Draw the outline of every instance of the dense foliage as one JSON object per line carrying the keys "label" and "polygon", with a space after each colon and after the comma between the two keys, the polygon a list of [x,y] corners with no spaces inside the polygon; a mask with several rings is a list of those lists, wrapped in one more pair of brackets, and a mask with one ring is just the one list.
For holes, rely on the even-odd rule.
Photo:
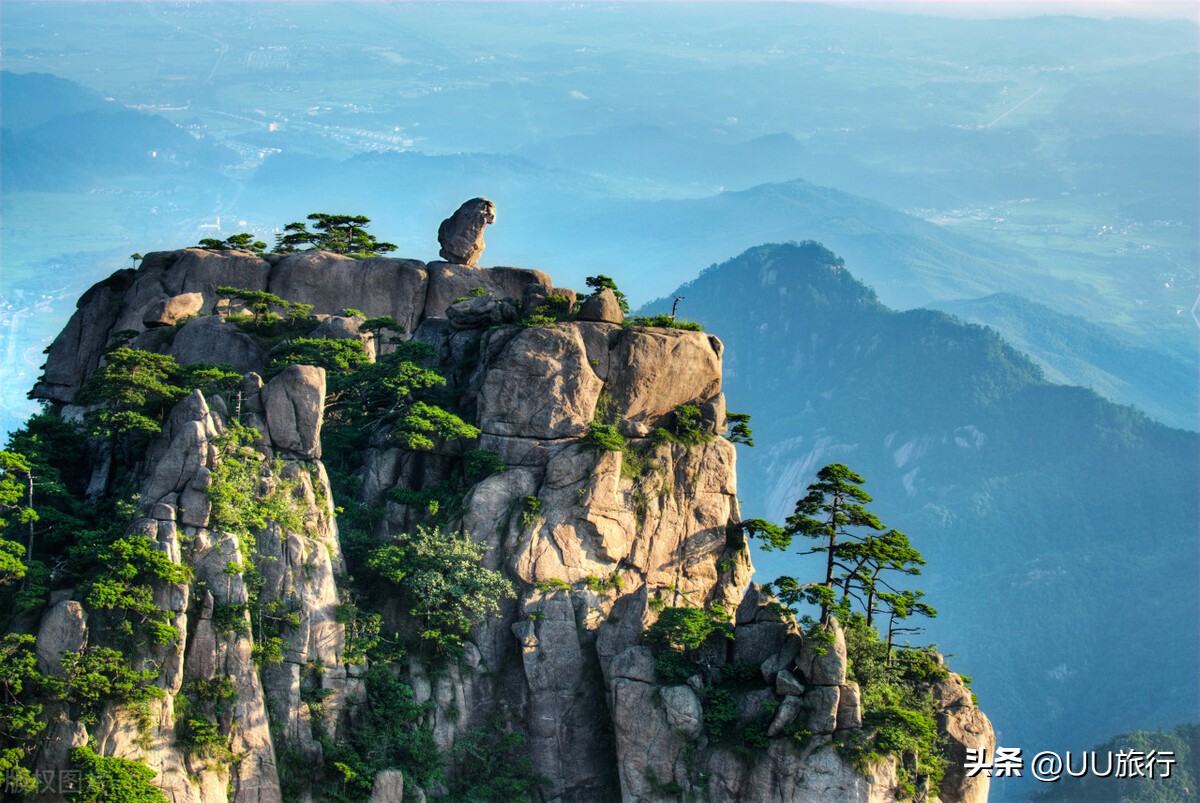
{"label": "dense foliage", "polygon": [[791,606],[804,602],[819,606],[821,622],[826,622],[833,611],[848,616],[855,601],[862,610],[868,627],[873,625],[876,612],[881,610],[889,616],[888,647],[900,621],[915,613],[932,618],[937,611],[921,600],[923,592],[895,588],[884,574],[917,575],[925,561],[901,531],[886,529],[877,516],[864,507],[873,500],[862,487],[865,479],[843,464],[830,464],[821,469],[783,528],[769,526],[755,532],[764,542],[764,549],[786,549],[798,535],[818,542],[811,549],[799,554],[824,554],[826,564],[823,580],[802,583],[790,576],[780,576],[772,585],[781,601]]}
{"label": "dense foliage", "polygon": [[418,527],[415,532],[401,534],[391,543],[372,550],[367,565],[382,577],[397,587],[402,608],[406,615],[421,621],[420,638],[434,645],[438,650],[459,651],[471,628],[490,616],[498,616],[500,600],[514,595],[511,585],[500,573],[483,567],[484,548],[464,533],[443,533],[438,530]]}
{"label": "dense foliage", "polygon": [[240,377],[224,365],[197,363],[181,366],[170,356],[119,345],[105,353],[105,364],[94,372],[80,390],[77,399],[78,404],[94,406],[84,415],[91,434],[109,438],[122,446],[122,453],[131,458],[135,448],[160,431],[163,419],[172,406],[196,388],[207,394],[232,387]]}
{"label": "dense foliage", "polygon": [[277,237],[275,253],[292,253],[303,250],[321,250],[361,258],[377,256],[396,250],[397,245],[378,240],[366,230],[370,223],[370,219],[361,215],[314,213],[307,216],[307,220],[312,222],[313,230],[308,230],[308,224],[302,221],[289,223]]}
{"label": "dense foliage", "polygon": [[945,772],[946,761],[942,754],[942,742],[937,727],[938,707],[931,693],[931,685],[948,677],[948,672],[937,663],[930,652],[920,649],[891,650],[861,615],[851,615],[845,625],[848,657],[848,676],[859,684],[863,713],[863,728],[838,747],[857,767],[866,772],[874,762],[888,756],[898,757],[899,791],[904,798],[919,798],[919,793],[934,794]]}
{"label": "dense foliage", "polygon": [[97,755],[89,745],[72,750],[71,759],[80,769],[80,782],[78,791],[68,794],[68,800],[72,803],[167,803],[167,799],[152,782],[157,774],[143,763],[122,758]]}
{"label": "dense foliage", "polygon": [[252,234],[244,232],[232,235],[223,240],[212,238],[204,238],[199,241],[199,247],[214,250],[224,251],[229,250],[245,250],[259,256],[265,255],[267,246],[265,242],[255,240]]}
{"label": "dense foliage", "polygon": [[644,639],[654,652],[658,677],[664,684],[678,684],[686,682],[689,677],[706,668],[700,650],[712,636],[732,638],[731,627],[720,618],[721,612],[690,607],[666,607],[661,611],[657,620],[646,631]]}

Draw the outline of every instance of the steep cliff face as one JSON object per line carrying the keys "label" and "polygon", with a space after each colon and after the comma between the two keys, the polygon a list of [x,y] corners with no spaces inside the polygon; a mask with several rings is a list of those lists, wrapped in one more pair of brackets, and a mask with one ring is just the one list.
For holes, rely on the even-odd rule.
{"label": "steep cliff face", "polygon": [[[882,760],[860,774],[829,745],[863,726],[858,687],[847,679],[844,637],[834,624],[828,651],[811,643],[750,583],[751,558],[738,529],[734,447],[726,440],[720,340],[698,331],[624,326],[600,293],[588,314],[541,326],[527,318],[550,299],[575,298],[538,271],[378,258],[358,261],[316,251],[282,257],[191,249],[147,256],[140,269],[121,271],[90,290],[50,351],[45,374],[33,392],[73,418],[83,414],[76,395],[114,342],[173,356],[178,362],[223,361],[243,375],[237,390],[206,397],[198,391],[176,405],[135,472],[140,493],[128,532],[146,537],[175,564],[190,567],[190,580],[156,588],[154,603],[170,615],[180,637],[140,657],[163,692],[143,718],[111,705],[91,732],[63,723],[39,759],[47,768],[61,766],[67,749],[93,737],[100,753],[143,760],[171,801],[313,799],[313,789],[293,778],[296,763],[319,767],[326,747],[365,715],[365,665],[348,653],[343,603],[346,575],[336,511],[353,503],[377,511],[370,535],[381,542],[424,523],[431,512],[415,499],[457,477],[454,449],[414,450],[371,436],[360,458],[353,499],[337,498],[322,460],[327,378],[323,368],[293,364],[268,379],[272,348],[229,318],[228,285],[312,306],[306,336],[358,339],[371,359],[398,347],[359,328],[364,317],[392,316],[407,340],[428,345],[461,415],[480,429],[476,448],[496,454],[499,469],[467,485],[442,522],[486,547],[484,563],[511,581],[516,595],[471,633],[459,659],[438,665],[416,653],[400,663],[439,749],[445,753],[489,723],[524,736],[543,800],[895,800],[896,765]],[[666,607],[726,610],[733,638],[709,639],[703,671],[678,684],[663,684],[642,633]],[[62,592],[40,616],[38,654],[51,667],[65,650],[106,642],[105,623]],[[947,676],[937,705],[952,753],[992,744],[990,727],[954,674]],[[729,697],[739,727],[761,730],[753,752],[708,736],[705,690],[737,666],[756,669]],[[275,504],[262,522],[239,521],[223,498],[238,461],[256,465],[254,496]],[[180,746],[178,721],[200,707],[230,736],[227,757]],[[422,790],[392,771],[376,775],[373,800],[423,799],[447,791],[437,784]],[[654,436],[684,404],[700,409],[698,436],[689,440]],[[987,780],[957,776],[943,784],[943,801],[984,801]],[[104,494],[115,480],[111,457],[98,447],[89,457],[92,495]],[[620,444],[589,441],[596,425],[612,427]],[[386,623],[397,631],[414,627],[392,609]],[[227,680],[232,693],[214,697],[210,690]]]}

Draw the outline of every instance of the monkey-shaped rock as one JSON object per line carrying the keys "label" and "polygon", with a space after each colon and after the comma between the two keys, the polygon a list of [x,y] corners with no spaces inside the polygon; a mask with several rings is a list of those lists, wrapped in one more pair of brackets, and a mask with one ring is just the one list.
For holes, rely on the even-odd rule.
{"label": "monkey-shaped rock", "polygon": [[463,203],[455,213],[441,223],[438,233],[441,257],[449,262],[471,266],[476,265],[485,247],[483,235],[485,226],[495,222],[495,208],[493,203],[485,198],[476,198]]}

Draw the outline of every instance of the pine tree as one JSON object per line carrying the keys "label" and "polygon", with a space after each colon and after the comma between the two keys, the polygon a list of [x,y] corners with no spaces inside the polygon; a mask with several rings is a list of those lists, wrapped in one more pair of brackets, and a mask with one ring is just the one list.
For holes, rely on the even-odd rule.
{"label": "pine tree", "polygon": [[303,250],[320,250],[362,258],[377,256],[396,250],[397,246],[391,243],[380,241],[366,231],[371,219],[361,215],[347,215],[324,213],[314,213],[307,216],[307,220],[312,221],[314,230],[309,230],[307,223],[300,221],[289,223],[277,237],[275,253],[293,253]]}

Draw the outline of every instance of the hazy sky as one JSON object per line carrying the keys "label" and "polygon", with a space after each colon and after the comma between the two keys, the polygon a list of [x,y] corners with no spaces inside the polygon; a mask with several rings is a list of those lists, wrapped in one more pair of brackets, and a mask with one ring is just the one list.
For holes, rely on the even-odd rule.
{"label": "hazy sky", "polygon": [[878,0],[874,2],[855,2],[851,0],[824,0],[828,3],[879,10],[887,10],[947,16],[982,18],[997,17],[1021,17],[1051,15],[1087,16],[1103,18],[1124,17],[1165,18],[1184,18],[1194,20],[1200,19],[1200,2],[1162,2],[1158,0],[1078,0],[1074,2],[995,2],[991,0],[938,0],[934,2],[915,2],[911,0]]}
{"label": "hazy sky", "polygon": [[[1200,2],[1186,2],[1155,0],[1034,0],[996,2],[996,0],[875,0],[869,3],[858,0],[784,0],[784,2],[817,3],[948,16],[977,17],[981,18],[994,17],[1055,15],[1089,16],[1107,18],[1123,16],[1200,19]],[[761,2],[761,0],[632,0],[636,2],[702,2],[711,3],[734,2]],[[126,2],[126,0],[40,0],[44,2]],[[189,2],[260,2],[262,0],[189,0]],[[580,2],[607,5],[612,4],[612,0],[574,0]],[[395,3],[399,0],[356,0],[365,3]],[[178,5],[178,0],[148,0],[155,3]],[[293,2],[306,2],[310,0],[273,0],[280,3]],[[533,0],[537,2],[561,3],[563,0]],[[432,2],[435,0],[402,0],[406,2]],[[464,0],[483,3],[489,0]]]}

